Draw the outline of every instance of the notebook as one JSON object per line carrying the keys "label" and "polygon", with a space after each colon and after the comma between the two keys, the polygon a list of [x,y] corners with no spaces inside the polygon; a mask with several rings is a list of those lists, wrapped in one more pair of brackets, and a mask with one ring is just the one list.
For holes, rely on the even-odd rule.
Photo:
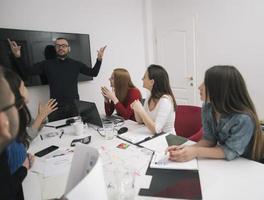
{"label": "notebook", "polygon": [[137,144],[141,142],[146,141],[154,137],[153,133],[145,126],[141,127],[138,128],[132,130],[134,131],[130,131],[129,127],[128,129],[129,130],[125,133],[118,136],[118,137],[127,141],[133,144]]}

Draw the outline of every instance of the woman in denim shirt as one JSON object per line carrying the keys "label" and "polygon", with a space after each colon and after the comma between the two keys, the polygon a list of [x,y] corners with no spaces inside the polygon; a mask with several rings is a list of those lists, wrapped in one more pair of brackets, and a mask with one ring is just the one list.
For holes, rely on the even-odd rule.
{"label": "woman in denim shirt", "polygon": [[202,110],[202,121],[204,133],[204,137],[197,144],[190,146],[172,146],[167,149],[169,153],[169,159],[176,161],[187,161],[196,157],[213,158],[219,159],[223,158],[227,160],[232,160],[241,156],[249,158],[258,161],[262,159],[264,155],[264,145],[262,132],[258,117],[256,113],[255,107],[248,93],[244,79],[238,70],[232,66],[214,66],[206,71],[204,81],[199,87],[201,99],[204,102]]}

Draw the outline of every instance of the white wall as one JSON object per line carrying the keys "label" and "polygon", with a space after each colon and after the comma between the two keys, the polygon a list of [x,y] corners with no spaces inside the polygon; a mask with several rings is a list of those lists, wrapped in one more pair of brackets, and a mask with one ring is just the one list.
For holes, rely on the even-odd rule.
{"label": "white wall", "polygon": [[[196,58],[198,82],[202,82],[205,70],[213,65],[224,64],[234,65],[240,70],[246,81],[249,91],[258,111],[259,117],[264,118],[264,106],[263,102],[264,96],[263,88],[264,84],[264,80],[263,76],[264,72],[264,28],[263,24],[264,18],[264,0],[152,0],[152,10],[153,32],[159,24],[173,24],[174,19],[180,19],[189,16],[196,16],[196,41],[197,53]],[[197,90],[197,98],[200,97]]]}
{"label": "white wall", "polygon": [[[58,1],[50,0],[43,1],[37,0],[0,0],[0,27],[52,31],[86,33],[90,34],[92,58],[94,63],[97,49],[106,44],[108,45],[100,74],[90,82],[79,83],[79,91],[81,99],[95,101],[102,112],[103,108],[103,100],[100,93],[100,85],[108,85],[108,79],[114,67],[126,67],[130,72],[136,85],[144,92],[141,87],[141,78],[147,65],[155,60],[153,52],[153,31],[156,25],[163,23],[173,23],[173,19],[193,15],[197,16],[196,26],[197,68],[198,83],[202,81],[205,70],[209,67],[216,64],[232,64],[238,67],[246,80],[251,95],[261,118],[264,118],[264,94],[262,88],[264,84],[263,74],[264,70],[264,28],[263,24],[264,16],[264,0],[258,0],[76,0]],[[42,86],[30,88],[31,101],[29,105],[32,113],[36,113],[37,101],[48,99],[48,88]]]}
{"label": "white wall", "polygon": [[[67,32],[86,33],[90,34],[91,49],[92,55],[92,60],[94,65],[97,53],[96,50],[100,47],[106,44],[108,46],[106,50],[100,73],[92,82],[83,82],[79,84],[79,93],[81,99],[96,102],[100,111],[103,111],[103,99],[100,92],[100,87],[103,85],[109,86],[109,78],[113,69],[117,67],[124,67],[128,69],[136,86],[140,88],[143,93],[141,79],[145,70],[146,65],[145,61],[144,36],[144,13],[143,11],[144,5],[142,0],[69,0],[65,1],[59,0],[47,0],[43,1],[37,0],[28,0],[24,1],[16,0],[0,0],[0,27],[5,28],[28,29],[33,30],[52,31]],[[29,107],[34,117],[37,110],[37,105],[38,101],[43,101],[48,99],[49,95],[49,89],[45,86],[34,87],[29,88],[30,94],[30,100]]]}

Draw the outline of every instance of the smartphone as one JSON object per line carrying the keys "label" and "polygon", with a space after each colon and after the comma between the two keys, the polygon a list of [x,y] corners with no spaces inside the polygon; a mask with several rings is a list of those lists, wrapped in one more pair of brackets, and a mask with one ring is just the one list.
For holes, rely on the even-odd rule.
{"label": "smartphone", "polygon": [[79,143],[87,144],[90,143],[91,139],[91,136],[86,136],[88,137],[78,139],[74,139],[71,143],[71,146],[75,146],[76,144],[76,143],[80,142]]}
{"label": "smartphone", "polygon": [[50,146],[36,153],[35,152],[35,156],[40,157],[44,156],[58,149],[60,147],[53,145],[51,146]]}

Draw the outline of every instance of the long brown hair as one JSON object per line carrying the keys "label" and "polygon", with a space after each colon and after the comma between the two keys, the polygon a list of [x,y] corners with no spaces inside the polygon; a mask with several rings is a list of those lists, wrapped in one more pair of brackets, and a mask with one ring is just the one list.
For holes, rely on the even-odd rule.
{"label": "long brown hair", "polygon": [[174,108],[175,111],[177,106],[176,101],[170,86],[169,77],[167,71],[162,67],[163,66],[151,64],[147,69],[148,74],[149,78],[154,80],[154,84],[152,89],[151,92],[151,96],[149,100],[149,103],[151,99],[155,100],[160,99],[163,95],[167,95],[171,96],[173,102]]}
{"label": "long brown hair", "polygon": [[17,137],[17,141],[23,143],[27,149],[29,147],[30,139],[29,134],[28,136],[27,128],[30,124],[32,119],[30,112],[27,106],[24,101],[24,99],[21,94],[19,89],[22,82],[22,79],[13,71],[9,69],[5,69],[4,72],[4,76],[8,83],[12,91],[15,96],[15,101],[18,102],[17,107],[18,112],[19,116],[19,121],[20,121],[19,125],[19,129]]}
{"label": "long brown hair", "polygon": [[125,99],[127,95],[129,89],[131,88],[135,88],[134,84],[133,84],[129,73],[126,69],[122,68],[115,68],[113,72],[114,84],[115,92],[116,96],[120,102],[124,102]]}
{"label": "long brown hair", "polygon": [[241,113],[249,115],[253,121],[255,126],[253,140],[253,144],[251,152],[251,159],[258,161],[263,158],[264,154],[264,136],[263,136],[258,116],[257,115],[255,107],[250,97],[244,80],[242,76],[238,70],[233,66],[228,66],[214,66],[210,68],[206,71],[204,81],[206,92],[206,99],[209,99],[214,111],[222,114],[226,114]]}

